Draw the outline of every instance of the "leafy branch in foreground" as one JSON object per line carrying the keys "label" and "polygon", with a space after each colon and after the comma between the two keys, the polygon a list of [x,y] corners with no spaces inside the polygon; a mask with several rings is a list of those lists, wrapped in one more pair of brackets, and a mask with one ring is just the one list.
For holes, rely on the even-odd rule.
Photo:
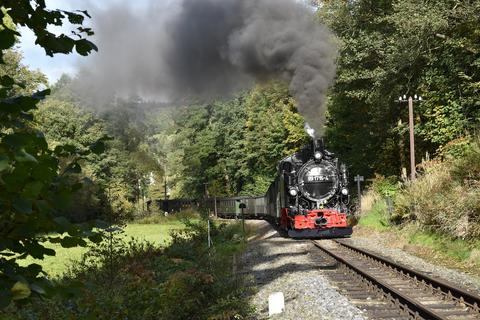
{"label": "leafy branch in foreground", "polygon": [[[7,307],[12,301],[23,301],[35,294],[49,296],[62,291],[51,284],[39,264],[31,264],[25,267],[19,265],[18,260],[30,257],[41,259],[46,255],[55,255],[55,251],[42,244],[46,241],[60,243],[63,247],[86,246],[86,237],[93,241],[100,241],[99,236],[92,231],[93,223],[73,224],[61,215],[61,210],[66,208],[73,194],[82,186],[78,183],[72,183],[71,175],[81,172],[80,161],[90,153],[103,153],[105,139],[101,139],[90,146],[89,150],[80,150],[68,145],[58,146],[53,150],[49,149],[44,135],[34,128],[32,111],[36,110],[38,102],[51,92],[47,89],[27,95],[17,95],[18,88],[26,89],[27,83],[14,80],[15,74],[3,71],[0,75],[0,277],[0,308]],[[43,0],[32,1],[26,0],[3,1],[0,13],[0,67],[7,70],[5,56],[15,44],[20,33],[16,30],[19,25],[32,29],[36,38],[36,43],[44,48],[47,55],[52,56],[56,53],[70,53],[75,49],[80,55],[87,55],[93,50],[98,50],[93,43],[83,37],[93,35],[92,29],[81,27],[85,17],[90,17],[86,11],[71,12],[60,10],[48,10]],[[61,26],[66,18],[73,25],[80,25],[72,33],[72,37],[63,34],[57,35],[47,30],[50,25]],[[64,170],[60,170],[60,159],[71,159]]]}

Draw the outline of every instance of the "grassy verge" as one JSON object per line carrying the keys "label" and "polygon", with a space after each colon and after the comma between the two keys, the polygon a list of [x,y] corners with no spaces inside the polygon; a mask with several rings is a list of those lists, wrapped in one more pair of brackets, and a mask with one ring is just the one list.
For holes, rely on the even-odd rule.
{"label": "grassy verge", "polygon": [[[142,241],[144,240],[150,242],[155,245],[164,246],[171,240],[170,233],[173,230],[178,230],[185,227],[183,223],[177,219],[162,220],[162,224],[145,224],[137,222],[128,224],[125,226],[123,237],[127,239],[133,238]],[[88,249],[83,247],[64,248],[59,244],[47,244],[46,246],[55,250],[57,255],[53,256],[47,256],[42,260],[30,258],[20,261],[22,265],[28,265],[32,263],[40,264],[47,273],[52,277],[56,278],[61,276],[68,268],[68,267],[81,259],[82,255],[86,253]]]}
{"label": "grassy verge", "polygon": [[361,216],[358,222],[358,225],[364,227],[371,228],[377,231],[386,231],[392,229],[385,214],[387,207],[385,201],[376,201],[371,210],[366,214]]}
{"label": "grassy verge", "polygon": [[[242,279],[233,274],[233,256],[242,252],[247,245],[243,240],[241,223],[230,222],[226,223],[218,222],[211,223],[212,248],[207,246],[207,223],[202,220],[185,222],[184,228],[177,229],[171,234],[169,242],[163,247],[139,240],[126,240],[124,236],[116,235],[111,242],[106,241],[87,252],[75,265],[71,266],[69,273],[58,282],[68,287],[67,295],[56,297],[50,300],[35,300],[25,305],[12,305],[5,315],[0,314],[0,319],[46,319],[50,320],[71,319],[164,319],[169,320],[192,319],[246,319],[251,313],[247,296],[247,290]],[[141,233],[146,230],[136,225],[133,229]]]}
{"label": "grassy verge", "polygon": [[429,231],[423,229],[417,224],[412,222],[400,226],[396,225],[390,224],[386,213],[386,205],[383,200],[379,200],[374,204],[369,212],[361,216],[359,220],[357,229],[362,237],[367,237],[371,236],[384,241],[382,245],[399,247],[412,254],[416,255],[434,263],[461,270],[468,273],[480,276],[480,240],[464,240],[443,235],[437,232]]}
{"label": "grassy verge", "polygon": [[430,250],[420,250],[419,254],[425,257],[448,266],[452,266],[477,275],[480,275],[480,240],[468,241],[460,239],[454,239],[441,234],[429,231],[424,231],[418,228],[412,227],[408,227],[401,231],[409,244],[429,249]]}

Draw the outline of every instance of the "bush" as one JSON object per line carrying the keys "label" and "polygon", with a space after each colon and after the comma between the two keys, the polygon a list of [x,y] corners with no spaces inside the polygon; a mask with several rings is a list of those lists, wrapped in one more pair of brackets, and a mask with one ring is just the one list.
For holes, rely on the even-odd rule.
{"label": "bush", "polygon": [[165,224],[171,222],[177,221],[194,220],[200,218],[199,214],[195,211],[191,209],[186,209],[176,213],[171,213],[166,215],[162,212],[153,213],[147,216],[140,218],[134,220],[133,222],[139,224]]}
{"label": "bush", "polygon": [[456,159],[453,163],[453,167],[451,171],[454,179],[458,182],[467,185],[467,186],[478,187],[480,183],[480,136],[478,136],[465,150],[461,157]]}
{"label": "bush", "polygon": [[451,141],[445,145],[440,147],[438,151],[439,157],[445,159],[460,159],[472,149],[472,141],[467,137],[463,137]]}
{"label": "bush", "polygon": [[240,224],[233,224],[217,226],[212,224],[211,229],[214,246],[208,249],[206,238],[206,221],[192,222],[187,220],[185,230],[173,232],[170,246],[163,249],[146,242],[130,241],[123,240],[121,228],[112,228],[99,246],[92,247],[84,256],[82,260],[71,268],[67,276],[62,280],[63,284],[83,284],[82,288],[70,299],[36,300],[20,309],[10,310],[9,319],[139,319],[145,320],[156,319],[176,320],[185,319],[244,319],[252,311],[246,299],[246,291],[240,278],[232,276],[232,255],[244,249],[244,243],[235,240],[241,229]]}
{"label": "bush", "polygon": [[373,181],[371,189],[378,194],[383,197],[394,197],[399,188],[399,183],[397,177],[393,176],[391,176],[385,177],[380,175],[376,175],[374,180]]}
{"label": "bush", "polygon": [[[480,237],[480,137],[468,140],[460,139],[444,147],[438,158],[421,164],[421,172],[415,181],[398,182],[395,177],[376,176],[371,186],[362,198],[362,215],[359,224],[381,229],[389,223],[400,224],[416,221],[419,227],[426,231],[434,231],[445,237],[473,240]],[[389,198],[393,200],[393,212],[390,214],[385,201]]]}
{"label": "bush", "polygon": [[425,229],[434,230],[455,238],[472,239],[480,237],[480,144],[478,138],[470,145],[462,158],[452,158],[443,162],[432,161],[424,164],[425,172],[416,181],[407,183],[401,191],[395,196],[395,210],[392,220],[398,223],[413,220],[417,220]]}

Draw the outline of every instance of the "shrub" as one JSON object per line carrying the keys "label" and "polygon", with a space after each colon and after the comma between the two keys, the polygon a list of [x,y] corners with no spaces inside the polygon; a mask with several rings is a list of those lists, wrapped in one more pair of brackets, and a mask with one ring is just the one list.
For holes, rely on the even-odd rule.
{"label": "shrub", "polygon": [[413,182],[408,182],[395,198],[395,212],[392,218],[396,223],[412,220],[416,220],[426,229],[438,231],[449,236],[457,238],[472,239],[480,237],[480,157],[478,138],[471,146],[469,151],[462,158],[447,160],[443,162],[432,162],[423,164],[426,172]]}
{"label": "shrub", "polygon": [[112,228],[99,246],[93,247],[84,256],[82,260],[71,268],[67,276],[62,280],[63,284],[84,283],[83,287],[71,299],[37,300],[21,309],[10,310],[9,319],[133,319],[151,320],[158,319],[174,320],[185,319],[242,319],[252,312],[246,299],[246,290],[241,279],[232,276],[232,255],[244,248],[243,242],[232,241],[241,229],[240,224],[211,226],[214,247],[208,249],[206,239],[206,221],[186,221],[187,228],[180,232],[174,232],[171,244],[165,249],[156,247],[149,243],[123,239],[121,229]]}
{"label": "shrub", "polygon": [[459,159],[461,158],[472,149],[472,140],[467,137],[462,137],[451,141],[445,145],[440,147],[438,151],[439,157],[445,159]]}
{"label": "shrub", "polygon": [[453,163],[453,167],[451,171],[454,178],[457,182],[462,183],[468,186],[478,187],[480,183],[480,136],[478,136],[465,150],[461,157],[456,159]]}
{"label": "shrub", "polygon": [[386,177],[380,175],[376,175],[373,181],[371,189],[381,196],[384,197],[394,197],[399,188],[398,178],[394,176],[390,176]]}
{"label": "shrub", "polygon": [[163,314],[168,316],[169,319],[201,319],[201,311],[209,302],[214,297],[212,284],[214,283],[215,279],[213,275],[199,271],[195,269],[190,269],[186,271],[178,271],[172,274],[162,286],[162,291],[163,298],[160,306]]}
{"label": "shrub", "polygon": [[165,215],[165,212],[155,212],[147,216],[140,218],[134,220],[134,223],[143,224],[163,224],[168,223],[174,221],[179,221],[192,220],[199,219],[199,213],[191,209],[186,209],[176,213],[172,213]]}
{"label": "shrub", "polygon": [[362,195],[361,201],[361,205],[360,212],[362,216],[370,212],[378,201],[381,200],[381,197],[374,189],[370,188]]}

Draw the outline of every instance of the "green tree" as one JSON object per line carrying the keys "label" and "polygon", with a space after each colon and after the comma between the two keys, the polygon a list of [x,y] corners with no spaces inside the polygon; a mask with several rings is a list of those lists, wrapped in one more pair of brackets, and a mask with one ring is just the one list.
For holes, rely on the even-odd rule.
{"label": "green tree", "polygon": [[176,120],[177,133],[174,145],[180,148],[174,155],[183,159],[180,165],[173,163],[169,166],[179,171],[172,183],[181,183],[179,196],[188,197],[199,197],[205,194],[205,183],[210,196],[257,195],[265,193],[275,175],[276,167],[279,160],[301,147],[308,139],[303,129],[304,123],[303,119],[297,112],[295,103],[284,84],[270,83],[255,88],[230,100],[216,102],[206,106],[186,107]]}
{"label": "green tree", "polygon": [[13,85],[9,92],[9,96],[26,95],[31,95],[41,86],[47,86],[47,79],[45,75],[38,71],[33,71],[29,69],[21,63],[22,56],[19,52],[12,50],[6,50],[3,56],[4,63],[0,65],[0,77],[11,77],[13,80]]}
{"label": "green tree", "polygon": [[290,95],[286,86],[280,83],[272,83],[272,84],[256,86],[249,94],[245,102],[246,116],[245,150],[244,156],[240,161],[240,172],[244,177],[245,182],[241,193],[256,195],[265,193],[275,176],[277,163],[284,157],[296,151],[309,140],[304,130],[304,119],[297,113],[295,101]]}
{"label": "green tree", "polygon": [[[91,113],[80,108],[68,101],[58,100],[55,96],[46,99],[39,107],[34,114],[34,124],[39,131],[44,133],[50,150],[54,150],[58,146],[68,146],[86,155],[79,162],[82,168],[82,172],[70,175],[71,183],[82,183],[83,187],[73,195],[73,200],[69,206],[56,214],[64,216],[75,222],[82,222],[97,218],[104,218],[111,211],[109,207],[110,203],[98,179],[102,172],[104,164],[110,156],[110,149],[108,148],[100,155],[88,151],[97,141],[109,139],[105,128],[105,124]],[[72,160],[71,156],[59,157],[59,167],[62,172]]]}
{"label": "green tree", "polygon": [[[59,242],[66,247],[86,244],[82,237],[89,235],[94,236],[88,229],[71,223],[63,217],[55,217],[55,213],[65,207],[72,195],[81,185],[69,183],[68,175],[80,171],[79,161],[87,154],[69,146],[58,146],[53,150],[49,149],[43,134],[33,128],[31,121],[38,102],[48,94],[49,90],[29,94],[37,87],[38,80],[43,78],[36,73],[26,73],[32,78],[22,78],[21,74],[11,73],[19,69],[19,60],[9,59],[11,51],[19,34],[15,27],[23,26],[33,30],[37,43],[45,49],[46,54],[69,53],[75,48],[78,53],[85,55],[97,48],[82,35],[92,35],[91,29],[80,27],[88,12],[70,12],[59,10],[47,10],[44,1],[12,0],[4,0],[0,12],[0,62],[2,66],[0,82],[0,270],[0,308],[8,306],[11,302],[28,298],[33,293],[43,295],[51,294],[53,286],[45,277],[40,266],[36,263],[21,268],[16,260],[28,257],[41,258],[45,255],[55,255],[54,251],[45,247],[41,241],[46,240]],[[62,34],[57,36],[46,29],[50,25],[61,25],[66,18],[73,24],[80,25],[75,32],[77,39]],[[71,156],[73,160],[60,171],[59,161],[60,156]],[[101,143],[96,142],[87,151],[101,152]],[[68,232],[68,236],[58,237],[51,232]]]}
{"label": "green tree", "polygon": [[478,89],[480,73],[478,61],[479,41],[479,27],[475,20],[480,11],[479,1],[429,1],[397,0],[371,1],[367,0],[353,1],[331,0],[319,9],[319,18],[330,26],[337,36],[340,48],[336,80],[331,92],[328,105],[329,111],[327,136],[331,147],[350,165],[353,172],[372,176],[375,172],[387,175],[398,175],[403,167],[408,167],[408,111],[406,105],[393,102],[401,95],[421,94],[425,102],[415,105],[415,125],[417,158],[421,158],[427,152],[434,154],[450,141],[479,126]]}

